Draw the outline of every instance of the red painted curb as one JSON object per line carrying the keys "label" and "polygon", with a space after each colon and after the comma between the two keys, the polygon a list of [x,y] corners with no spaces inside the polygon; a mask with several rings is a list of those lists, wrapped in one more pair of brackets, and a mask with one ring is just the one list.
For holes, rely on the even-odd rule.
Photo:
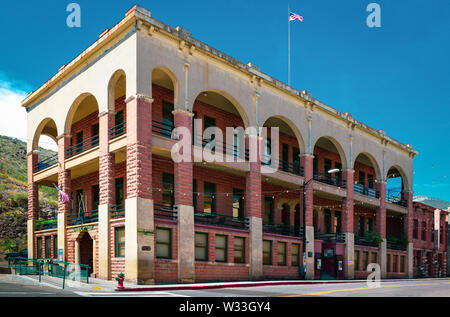
{"label": "red painted curb", "polygon": [[155,287],[133,288],[116,289],[116,291],[122,292],[147,291],[162,291],[191,290],[214,289],[228,288],[247,287],[269,286],[288,285],[298,285],[331,284],[358,283],[366,281],[356,280],[349,281],[296,281],[274,282],[250,283],[244,283],[236,284],[238,283],[224,284],[208,285],[172,286],[169,287],[165,286]]}

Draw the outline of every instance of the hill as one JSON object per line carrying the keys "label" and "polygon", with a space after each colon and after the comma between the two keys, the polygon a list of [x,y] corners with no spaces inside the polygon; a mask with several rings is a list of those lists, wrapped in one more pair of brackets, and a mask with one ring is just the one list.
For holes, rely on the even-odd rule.
{"label": "hill", "polygon": [[[0,136],[0,157],[2,158],[0,162],[0,253],[15,252],[26,247],[27,225],[27,206],[28,202],[27,195],[27,150],[26,143],[20,140],[2,136]],[[45,219],[57,212],[57,194],[56,190],[46,187],[39,187],[40,205],[40,216]],[[55,154],[54,152],[44,149],[40,149],[45,156]]]}
{"label": "hill", "polygon": [[427,197],[428,196],[415,196],[414,199],[415,202],[419,202],[433,207],[436,208],[446,210],[450,207],[450,202],[444,201],[440,199]]}

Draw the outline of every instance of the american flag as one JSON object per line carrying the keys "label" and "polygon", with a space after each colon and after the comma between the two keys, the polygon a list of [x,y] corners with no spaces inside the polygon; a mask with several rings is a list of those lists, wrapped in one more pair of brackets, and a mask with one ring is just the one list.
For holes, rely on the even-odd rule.
{"label": "american flag", "polygon": [[303,21],[303,17],[295,13],[291,13],[290,12],[289,21],[293,21],[298,20],[302,22]]}
{"label": "american flag", "polygon": [[61,201],[64,204],[66,204],[70,202],[70,199],[69,195],[64,192],[58,187],[57,187],[55,183],[54,186],[58,191],[60,195]]}

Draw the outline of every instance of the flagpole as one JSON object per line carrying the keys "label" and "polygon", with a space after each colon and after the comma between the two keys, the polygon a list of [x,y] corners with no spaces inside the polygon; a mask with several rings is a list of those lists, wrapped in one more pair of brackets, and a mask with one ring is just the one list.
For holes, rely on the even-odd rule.
{"label": "flagpole", "polygon": [[288,3],[288,84],[290,87],[291,75],[291,69],[290,62],[291,64],[290,49],[290,23],[289,19],[290,15],[290,8]]}

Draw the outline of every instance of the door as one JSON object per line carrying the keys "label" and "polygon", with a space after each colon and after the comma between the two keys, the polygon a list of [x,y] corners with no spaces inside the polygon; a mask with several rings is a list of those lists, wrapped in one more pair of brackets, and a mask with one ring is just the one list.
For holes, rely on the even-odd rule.
{"label": "door", "polygon": [[82,235],[81,239],[79,241],[80,263],[80,264],[89,265],[89,275],[93,273],[93,241],[91,237],[88,232],[83,232]]}

